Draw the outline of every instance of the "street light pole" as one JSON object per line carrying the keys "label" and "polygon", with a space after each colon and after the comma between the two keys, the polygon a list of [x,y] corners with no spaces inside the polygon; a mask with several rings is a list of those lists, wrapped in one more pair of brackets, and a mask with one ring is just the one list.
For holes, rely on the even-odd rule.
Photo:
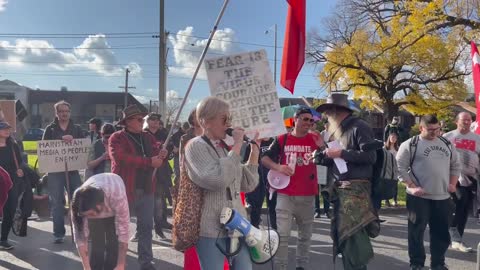
{"label": "street light pole", "polygon": [[[274,83],[276,86],[277,82],[277,46],[277,24],[275,24],[273,25],[274,29],[274,63],[273,65],[274,69],[273,73],[274,79]],[[265,34],[267,34],[271,31],[267,30],[266,29]],[[268,28],[271,29],[271,28],[272,27]]]}

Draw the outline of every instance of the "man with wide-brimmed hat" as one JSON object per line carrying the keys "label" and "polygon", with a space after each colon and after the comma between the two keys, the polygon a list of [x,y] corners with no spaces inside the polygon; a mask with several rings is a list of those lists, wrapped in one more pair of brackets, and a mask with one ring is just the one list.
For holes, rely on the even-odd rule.
{"label": "man with wide-brimmed hat", "polygon": [[[372,129],[365,121],[353,115],[353,111],[350,107],[347,95],[339,93],[332,93],[327,99],[326,103],[317,107],[317,111],[325,114],[328,119],[328,132],[330,137],[326,141],[337,141],[340,146],[339,148],[329,148],[325,146],[316,152],[315,159],[317,164],[328,166],[335,182],[324,191],[334,206],[334,217],[332,221],[332,235],[334,243],[334,257],[341,252],[344,266],[346,270],[367,269],[367,263],[373,256],[373,250],[369,238],[378,235],[378,218],[373,208],[370,197],[372,172],[376,157],[376,151],[363,151],[365,146],[373,142],[374,138]],[[340,158],[346,161],[347,172],[340,172],[334,162],[334,158]]]}
{"label": "man with wide-brimmed hat", "polygon": [[168,153],[166,150],[160,150],[156,143],[155,138],[149,133],[143,130],[144,117],[148,114],[143,109],[136,105],[130,105],[123,112],[123,116],[118,124],[124,126],[124,129],[116,132],[109,138],[109,152],[112,163],[112,172],[121,176],[125,183],[128,201],[131,207],[131,213],[135,213],[137,217],[138,247],[138,261],[142,270],[146,270],[155,269],[152,263],[153,259],[152,244],[153,215],[155,182],[152,177],[154,168],[158,168],[164,163]]}

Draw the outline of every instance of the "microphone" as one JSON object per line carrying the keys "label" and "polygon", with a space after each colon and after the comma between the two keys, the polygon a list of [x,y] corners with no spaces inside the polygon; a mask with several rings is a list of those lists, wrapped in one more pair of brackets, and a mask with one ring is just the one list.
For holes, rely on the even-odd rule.
{"label": "microphone", "polygon": [[[252,140],[245,135],[244,135],[243,139],[245,142],[257,145],[257,143],[253,140]],[[232,136],[233,130],[232,128],[227,128],[226,131],[225,131],[227,135]]]}

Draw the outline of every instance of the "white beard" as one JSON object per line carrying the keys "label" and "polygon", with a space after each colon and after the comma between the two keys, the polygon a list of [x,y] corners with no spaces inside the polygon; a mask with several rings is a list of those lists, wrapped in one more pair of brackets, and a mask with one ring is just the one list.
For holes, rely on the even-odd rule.
{"label": "white beard", "polygon": [[335,116],[330,116],[328,117],[328,121],[329,125],[328,126],[327,131],[330,136],[330,139],[328,140],[338,140],[340,137],[342,133],[340,126],[341,122],[337,120],[336,114]]}

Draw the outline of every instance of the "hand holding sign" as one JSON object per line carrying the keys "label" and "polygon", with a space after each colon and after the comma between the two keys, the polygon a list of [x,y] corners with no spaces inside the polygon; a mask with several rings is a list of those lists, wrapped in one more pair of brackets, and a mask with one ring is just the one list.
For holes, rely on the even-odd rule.
{"label": "hand holding sign", "polygon": [[72,135],[64,135],[63,137],[62,135],[62,140],[67,143],[69,143],[74,139]]}

